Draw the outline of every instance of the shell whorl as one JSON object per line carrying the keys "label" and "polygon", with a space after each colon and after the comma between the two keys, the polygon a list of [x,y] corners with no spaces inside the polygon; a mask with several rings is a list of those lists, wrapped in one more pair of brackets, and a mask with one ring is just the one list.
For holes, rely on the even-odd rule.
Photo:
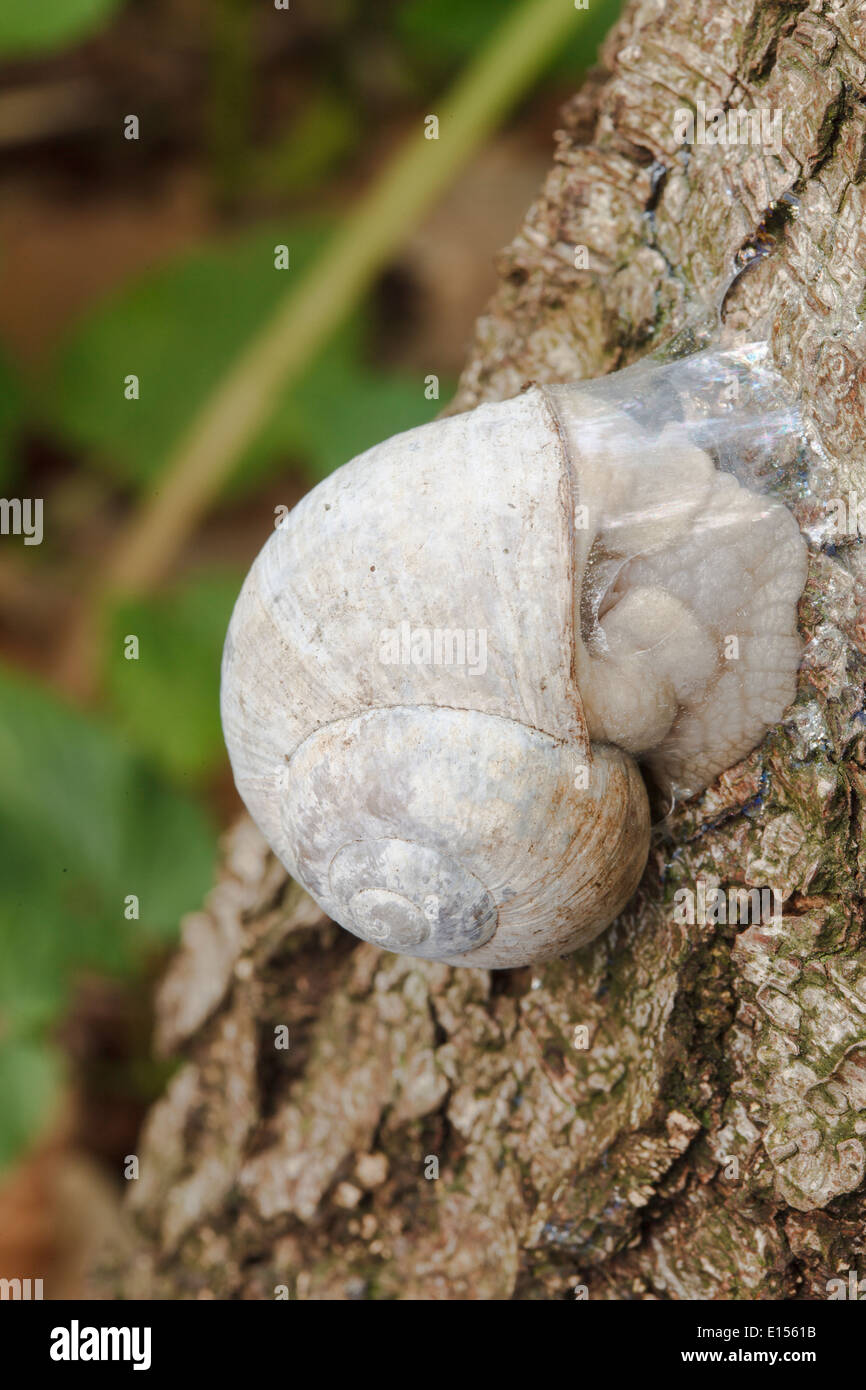
{"label": "shell whorl", "polygon": [[[635,766],[615,749],[591,748],[574,671],[573,480],[563,443],[540,390],[422,427],[372,449],[321,483],[271,536],[249,573],[232,619],[223,660],[223,721],[237,786],[252,815],[287,868],[335,919],[357,934],[394,949],[482,966],[515,965],[565,952],[602,929],[633,891],[647,855],[649,824],[644,787]],[[484,666],[382,661],[382,637],[408,622],[413,630],[485,631]]]}
{"label": "shell whorl", "polygon": [[[392,707],[328,725],[304,742],[292,760],[281,803],[283,842],[296,847],[294,872],[322,906],[348,929],[380,944],[462,964],[497,967],[517,965],[563,953],[595,935],[631,895],[642,870],[650,831],[646,795],[636,766],[612,749],[597,747],[588,778],[582,748],[503,717],[443,707]],[[397,894],[402,901],[387,900],[395,928],[381,918],[370,931],[370,916],[359,921],[359,892]],[[407,947],[395,941],[395,933],[413,938]]]}
{"label": "shell whorl", "polygon": [[[224,732],[239,791],[271,844],[279,833],[276,792],[284,765],[304,740],[328,723],[371,709],[404,706],[465,708],[510,719],[588,748],[584,715],[571,665],[562,656],[572,646],[574,629],[570,519],[563,501],[564,455],[533,390],[521,397],[414,429],[374,447],[323,481],[297,505],[264,546],[248,574],[232,616],[223,657],[222,710]],[[382,661],[382,633],[398,631],[406,621],[414,631],[483,629],[488,637],[483,671],[468,665]]]}
{"label": "shell whorl", "polygon": [[[250,570],[233,614],[223,660],[222,719],[238,790],[283,863],[332,916],[357,934],[404,951],[479,966],[515,966],[572,950],[610,923],[638,883],[650,843],[647,798],[635,757],[675,794],[692,795],[755,746],[793,698],[800,647],[795,616],[806,573],[806,549],[786,506],[751,486],[773,449],[797,442],[800,418],[760,343],[740,352],[711,351],[666,364],[642,362],[597,383],[541,388],[409,431],[369,450],[316,487],[275,531]],[[465,638],[462,660],[415,653],[412,633]],[[469,631],[486,639],[467,660]]]}

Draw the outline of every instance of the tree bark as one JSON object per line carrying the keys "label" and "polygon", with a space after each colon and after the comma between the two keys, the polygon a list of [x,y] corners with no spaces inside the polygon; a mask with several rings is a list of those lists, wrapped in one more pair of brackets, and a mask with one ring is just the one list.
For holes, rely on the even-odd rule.
{"label": "tree bark", "polygon": [[[534,1298],[817,1299],[866,1259],[866,964],[862,908],[866,783],[863,699],[866,564],[857,541],[821,546],[822,514],[804,495],[797,516],[814,541],[800,621],[807,648],[796,706],[783,726],[699,798],[678,807],[654,844],[638,898],[589,949],[537,969],[492,974],[388,955],[337,930],[286,877],[248,820],[229,833],[217,883],[204,909],[184,922],[183,943],[158,996],[158,1047],[186,1059],[147,1122],[131,1197],[136,1253],[114,1273],[116,1290],[138,1297],[489,1299]],[[723,319],[727,340],[765,339],[824,440],[827,497],[866,496],[866,183],[866,13],[857,1],[633,0],[606,44],[602,66],[566,108],[552,172],[517,237],[500,258],[501,287],[483,319],[453,410],[517,393],[526,383],[594,377],[628,364],[689,323]],[[785,898],[783,920],[743,926],[679,924],[674,892],[701,879],[724,886],[777,885]],[[674,111],[712,106],[782,112],[783,144],[677,144]]]}

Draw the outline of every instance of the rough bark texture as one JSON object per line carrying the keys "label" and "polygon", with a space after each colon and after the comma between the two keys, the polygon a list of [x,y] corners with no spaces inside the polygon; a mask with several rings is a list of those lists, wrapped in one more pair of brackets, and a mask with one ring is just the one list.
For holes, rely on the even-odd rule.
{"label": "rough bark texture", "polygon": [[[807,645],[798,701],[784,727],[698,799],[678,808],[656,844],[634,905],[591,948],[540,969],[491,975],[386,955],[329,925],[287,880],[248,821],[229,835],[218,882],[204,910],[185,922],[182,948],[159,996],[159,1045],[186,1060],[147,1123],[132,1200],[139,1249],[116,1282],[127,1296],[273,1298],[279,1285],[293,1298],[573,1298],[575,1285],[602,1299],[827,1298],[829,1279],[866,1265],[866,960],[863,907],[865,566],[858,543],[822,545],[824,513],[804,489],[794,509],[814,544],[800,620]],[[501,263],[502,286],[480,328],[455,408],[516,393],[526,382],[597,376],[630,362],[689,320],[723,311],[726,342],[768,336],[777,365],[801,394],[828,451],[822,493],[866,496],[866,214],[866,12],[857,0],[770,3],[766,0],[635,0],[607,44],[603,69],[569,105],[548,182]],[[724,886],[775,884],[785,896],[783,922],[738,926],[677,924],[673,894],[701,877]],[[784,113],[784,148],[676,144],[673,113],[702,99],[710,106],[770,108]],[[589,270],[575,270],[574,246],[588,247]],[[275,1027],[289,1026],[290,1048],[275,1049]]]}

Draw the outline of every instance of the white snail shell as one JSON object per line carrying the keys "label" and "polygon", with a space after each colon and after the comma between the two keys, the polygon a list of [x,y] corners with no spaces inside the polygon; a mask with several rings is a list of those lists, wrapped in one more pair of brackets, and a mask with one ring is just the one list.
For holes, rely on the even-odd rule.
{"label": "white snail shell", "polygon": [[[793,698],[798,655],[795,605],[805,579],[805,549],[791,514],[720,472],[675,422],[650,435],[592,385],[541,389],[408,431],[367,451],[319,484],[275,530],[251,568],[232,616],[223,659],[222,718],[237,786],[255,821],[290,873],[344,928],[390,949],[476,967],[512,967],[561,955],[589,941],[617,915],[639,883],[649,847],[650,815],[638,755],[683,793],[696,790],[754,746]],[[486,637],[485,661],[412,660],[411,633],[445,633],[440,656],[468,629]],[[740,660],[726,669],[720,646],[731,632],[744,644]],[[383,642],[400,645],[409,627],[409,659],[383,659]]]}

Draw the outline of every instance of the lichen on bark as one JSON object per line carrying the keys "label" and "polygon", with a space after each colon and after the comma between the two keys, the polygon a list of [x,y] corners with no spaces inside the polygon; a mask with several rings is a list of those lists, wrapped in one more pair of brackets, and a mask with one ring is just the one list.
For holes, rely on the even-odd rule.
{"label": "lichen on bark", "polygon": [[[147,1123],[131,1202],[139,1254],[113,1281],[126,1296],[473,1299],[573,1297],[575,1288],[594,1298],[826,1298],[829,1280],[862,1261],[866,1212],[866,950],[863,933],[865,566],[858,539],[828,544],[820,508],[805,491],[794,508],[813,549],[800,620],[806,649],[796,705],[783,726],[700,797],[676,809],[655,843],[638,898],[592,947],[539,969],[491,974],[383,954],[335,929],[287,879],[247,820],[228,835],[218,881],[202,912],[191,917],[159,998],[159,1046],[185,1060]],[[483,319],[453,410],[514,394],[528,383],[594,377],[632,362],[690,323],[720,320],[729,342],[764,338],[824,443],[824,496],[866,496],[866,157],[866,14],[854,0],[769,5],[758,0],[633,0],[606,44],[603,65],[566,108],[552,171],[515,240],[500,258],[501,287]],[[694,925],[676,920],[674,894],[701,879],[728,887],[774,884],[784,897],[782,922]],[[780,147],[677,144],[674,111],[708,106],[783,112]],[[281,1025],[291,1045],[274,1048]]]}

